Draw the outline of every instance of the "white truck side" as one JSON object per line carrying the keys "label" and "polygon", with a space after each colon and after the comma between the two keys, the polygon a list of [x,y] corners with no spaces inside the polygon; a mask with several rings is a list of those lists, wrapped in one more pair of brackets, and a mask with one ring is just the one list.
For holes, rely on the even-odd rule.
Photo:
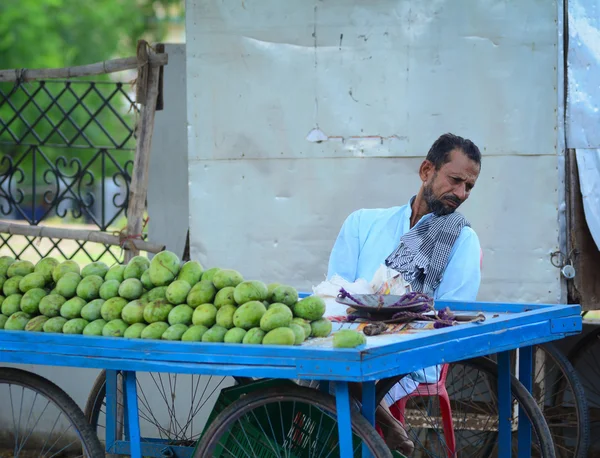
{"label": "white truck side", "polygon": [[435,138],[447,131],[472,139],[484,154],[481,176],[468,202],[461,208],[480,237],[485,259],[479,300],[556,303],[567,299],[559,268],[551,264],[551,253],[564,250],[564,151],[561,7],[555,2],[442,1],[412,2],[407,0],[280,2],[271,0],[206,2],[187,0],[186,61],[190,254],[207,266],[234,267],[247,277],[288,283],[307,291],[324,279],[330,249],[347,214],[359,208],[404,205],[419,188],[417,169]]}

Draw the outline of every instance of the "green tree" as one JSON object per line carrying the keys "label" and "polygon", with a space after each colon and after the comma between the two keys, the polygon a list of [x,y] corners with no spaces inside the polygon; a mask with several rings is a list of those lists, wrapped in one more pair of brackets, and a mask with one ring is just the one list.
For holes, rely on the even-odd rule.
{"label": "green tree", "polygon": [[91,63],[117,57],[134,55],[137,39],[144,38],[150,41],[161,41],[165,35],[169,22],[173,15],[183,15],[183,0],[109,0],[93,1],[71,0],[1,0],[0,5],[0,68],[32,68],[63,67]]}
{"label": "green tree", "polygon": [[[111,0],[93,1],[71,0],[1,0],[0,5],[0,69],[60,68],[93,63],[115,58],[135,55],[137,40],[144,38],[150,43],[163,40],[172,20],[183,16],[183,0]],[[127,137],[127,130],[112,110],[101,100],[114,92],[114,86],[98,84],[90,90],[89,85],[73,84],[68,87],[65,83],[48,81],[44,84],[26,83],[18,87],[11,83],[0,83],[0,92],[11,97],[0,96],[0,185],[7,183],[9,164],[18,165],[19,173],[20,187],[26,189],[34,184],[38,187],[32,199],[40,199],[40,186],[48,185],[39,161],[43,159],[60,166],[65,175],[76,172],[79,163],[89,164],[89,174],[97,178],[103,171],[108,175],[115,173],[133,159],[133,151],[122,151],[111,153],[114,160],[93,160],[96,150],[81,148],[55,148],[50,145],[64,144],[66,139],[77,138],[73,146],[85,147],[88,143],[114,149],[110,136],[119,144],[135,148],[135,139]],[[135,110],[131,110],[131,102],[122,94],[115,94],[110,105],[128,125],[133,126]],[[28,144],[38,144],[41,139],[46,139],[46,146],[41,147],[45,156],[36,158],[36,173],[32,173],[35,154],[29,149]],[[109,76],[97,76],[78,80],[108,81],[112,78],[123,82],[126,75],[122,73]],[[75,107],[77,98],[82,98],[85,106]],[[38,92],[33,101],[26,93]],[[125,84],[125,92],[132,92],[131,86]],[[78,127],[85,131],[77,137]],[[33,134],[27,124],[35,126]],[[16,137],[24,145],[17,145]],[[92,113],[97,121],[92,121]]]}

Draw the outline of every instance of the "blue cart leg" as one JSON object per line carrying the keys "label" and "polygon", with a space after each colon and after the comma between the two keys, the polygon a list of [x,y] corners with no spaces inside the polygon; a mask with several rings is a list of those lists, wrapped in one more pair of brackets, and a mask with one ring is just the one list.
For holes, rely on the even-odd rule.
{"label": "blue cart leg", "polygon": [[[524,413],[522,409],[519,410],[518,425],[518,458],[531,458],[531,438],[532,440],[531,424],[529,419]],[[531,393],[532,389],[532,369],[533,351],[532,347],[524,347],[519,349],[519,379],[526,389]]]}
{"label": "blue cart leg", "polygon": [[117,388],[117,371],[113,370],[106,370],[106,418],[106,451],[110,453],[114,452],[114,448],[116,439],[118,409],[117,408],[118,397]]}
{"label": "blue cart leg", "polygon": [[123,371],[124,379],[126,404],[125,408],[127,412],[129,440],[130,442],[130,452],[132,458],[141,458],[141,441],[139,420],[138,411],[138,402],[136,386],[136,374],[132,371]]}
{"label": "blue cart leg", "polygon": [[129,413],[127,407],[127,390],[123,389],[122,397],[123,413],[123,439],[126,441],[130,441],[129,436],[130,438],[129,431]]}
{"label": "blue cart leg", "polygon": [[336,382],[336,402],[338,421],[338,426],[340,449],[340,454],[341,458],[349,458],[353,457],[352,440],[351,417],[350,402],[348,383],[346,382]]}
{"label": "blue cart leg", "polygon": [[[375,382],[364,382],[362,385],[362,413],[363,415],[371,425],[375,426],[375,413],[376,407],[375,403],[376,397]],[[372,456],[365,443],[362,447],[362,454],[363,458],[371,458]]]}
{"label": "blue cart leg", "polygon": [[498,454],[499,458],[510,458],[512,453],[512,404],[511,387],[510,352],[503,352],[498,354],[498,397],[499,421]]}

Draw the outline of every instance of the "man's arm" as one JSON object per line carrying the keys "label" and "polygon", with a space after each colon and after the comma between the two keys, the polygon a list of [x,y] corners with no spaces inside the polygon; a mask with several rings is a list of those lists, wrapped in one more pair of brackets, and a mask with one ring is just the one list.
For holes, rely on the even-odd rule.
{"label": "man's arm", "polygon": [[437,300],[452,300],[475,301],[479,290],[481,279],[480,259],[481,251],[479,239],[475,232],[470,227],[465,227],[458,238],[446,268],[441,282],[435,294]]}
{"label": "man's arm", "polygon": [[330,255],[327,278],[330,279],[333,275],[338,275],[350,282],[354,282],[356,280],[358,260],[360,249],[359,233],[360,213],[360,209],[350,214],[344,222],[336,240]]}

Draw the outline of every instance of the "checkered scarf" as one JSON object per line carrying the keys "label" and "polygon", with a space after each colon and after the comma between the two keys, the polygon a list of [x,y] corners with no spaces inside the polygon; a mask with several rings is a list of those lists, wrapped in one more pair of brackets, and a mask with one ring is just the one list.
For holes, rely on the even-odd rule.
{"label": "checkered scarf", "polygon": [[433,296],[435,289],[439,286],[452,249],[463,227],[471,225],[460,213],[454,212],[443,216],[433,216],[418,224],[401,237],[399,246],[388,257],[385,262],[387,266],[401,273],[403,277],[411,286],[412,290]]}

